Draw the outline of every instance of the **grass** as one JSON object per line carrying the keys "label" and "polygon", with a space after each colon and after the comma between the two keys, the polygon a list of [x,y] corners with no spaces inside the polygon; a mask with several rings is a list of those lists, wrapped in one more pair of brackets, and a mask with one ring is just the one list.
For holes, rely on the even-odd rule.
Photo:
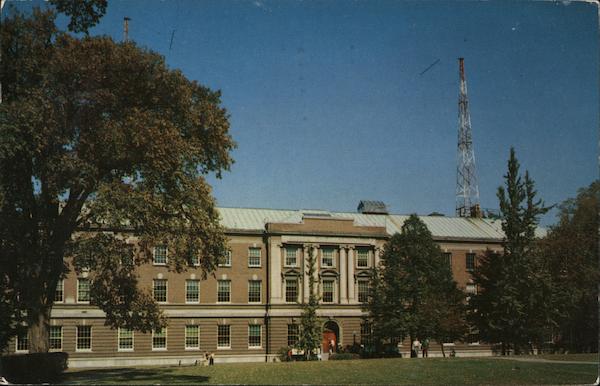
{"label": "grass", "polygon": [[532,358],[537,358],[550,360],[565,361],[571,361],[594,362],[598,362],[598,353],[583,353],[581,354],[545,354],[536,356],[532,356]]}
{"label": "grass", "polygon": [[80,384],[196,384],[200,383],[221,384],[413,384],[536,384],[593,383],[596,378],[597,367],[593,364],[547,363],[520,362],[490,358],[431,358],[429,359],[378,359],[317,362],[220,364],[210,367],[157,367],[110,369],[74,370],[66,373],[63,383]]}

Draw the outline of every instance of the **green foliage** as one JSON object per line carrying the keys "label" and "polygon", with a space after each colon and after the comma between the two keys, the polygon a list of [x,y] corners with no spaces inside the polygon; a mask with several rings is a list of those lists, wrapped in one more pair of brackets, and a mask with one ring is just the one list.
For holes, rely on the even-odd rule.
{"label": "green foliage", "polygon": [[311,360],[315,351],[320,347],[322,334],[321,321],[317,315],[317,311],[319,307],[319,300],[317,284],[315,276],[316,264],[316,259],[312,247],[308,247],[308,257],[306,263],[306,270],[304,274],[308,276],[309,290],[309,295],[308,302],[302,303],[302,311],[300,325],[300,332],[298,343],[298,347],[304,351],[307,360]]}
{"label": "green foliage", "polygon": [[168,268],[177,271],[185,270],[195,256],[199,258],[201,273],[205,276],[215,268],[217,259],[226,253],[225,238],[206,177],[209,172],[220,176],[233,162],[228,152],[236,146],[229,134],[228,116],[220,101],[220,94],[186,78],[180,71],[168,69],[162,56],[131,43],[116,43],[107,37],[86,37],[78,40],[56,29],[53,12],[35,10],[29,19],[17,13],[4,19],[0,33],[2,54],[0,74],[5,100],[0,106],[0,244],[1,308],[7,299],[18,297],[20,305],[12,305],[15,317],[22,315],[17,306],[25,308],[30,329],[30,351],[47,351],[47,325],[57,282],[71,269],[69,259],[78,272],[86,267],[92,280],[91,304],[98,306],[107,313],[106,323],[112,327],[125,326],[145,331],[164,325],[164,320],[149,293],[139,288],[134,268],[151,260],[153,245],[166,244],[169,251]]}
{"label": "green foliage", "polygon": [[71,18],[67,29],[73,32],[83,32],[87,34],[89,29],[98,23],[100,19],[105,14],[107,5],[107,0],[50,0],[49,2],[56,8],[58,12],[63,13]]}
{"label": "green foliage", "polygon": [[553,285],[553,298],[557,324],[554,330],[557,345],[562,349],[580,352],[597,351],[598,311],[597,296],[600,273],[598,265],[598,226],[600,187],[600,182],[596,181],[589,186],[580,190],[576,198],[565,200],[559,207],[559,222],[551,228],[547,236],[541,243],[541,253],[548,263]]}
{"label": "green foliage", "polygon": [[401,233],[393,235],[386,245],[381,260],[381,266],[373,271],[369,300],[366,306],[373,329],[374,340],[379,348],[385,340],[392,340],[408,335],[412,338],[456,339],[462,337],[466,328],[463,303],[464,295],[456,286],[449,266],[445,261],[439,248],[432,238],[431,234],[424,223],[415,215],[411,215],[403,225]]}
{"label": "green foliage", "polygon": [[552,319],[550,282],[546,264],[536,248],[535,233],[539,217],[548,211],[541,200],[537,200],[533,182],[526,171],[523,181],[519,173],[519,163],[511,147],[507,173],[504,177],[506,188],[499,187],[497,195],[499,199],[503,229],[505,236],[503,254],[496,254],[489,250],[481,257],[472,277],[478,289],[478,293],[471,297],[470,305],[472,322],[479,331],[481,339],[488,342],[501,344],[503,354],[511,348],[517,351],[530,348],[532,343],[541,344],[545,330]]}

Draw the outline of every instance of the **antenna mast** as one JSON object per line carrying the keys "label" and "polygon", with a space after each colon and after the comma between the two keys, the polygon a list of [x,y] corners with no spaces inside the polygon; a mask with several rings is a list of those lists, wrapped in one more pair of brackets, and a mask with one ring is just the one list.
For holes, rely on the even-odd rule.
{"label": "antenna mast", "polygon": [[468,106],[467,87],[464,69],[464,58],[459,58],[460,91],[458,104],[459,110],[458,144],[457,163],[456,207],[456,215],[460,217],[481,217],[481,211],[479,201],[479,192],[475,164],[475,160],[472,140],[470,116]]}
{"label": "antenna mast", "polygon": [[126,16],[125,18],[124,16],[124,42],[127,42],[128,40],[129,22],[132,19]]}

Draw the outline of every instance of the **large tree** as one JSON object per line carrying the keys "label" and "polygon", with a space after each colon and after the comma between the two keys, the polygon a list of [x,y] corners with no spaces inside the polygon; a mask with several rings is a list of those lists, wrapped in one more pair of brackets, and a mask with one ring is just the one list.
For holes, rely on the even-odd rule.
{"label": "large tree", "polygon": [[461,338],[465,331],[464,302],[464,293],[459,289],[453,279],[449,264],[445,260],[438,245],[434,241],[430,232],[422,221],[416,215],[412,215],[404,222],[400,234],[394,234],[386,244],[381,259],[381,266],[376,269],[372,275],[370,296],[366,309],[369,313],[368,318],[372,325],[375,342],[379,345],[384,341],[392,341],[407,335],[414,339],[435,338],[440,344],[449,339]]}
{"label": "large tree", "polygon": [[43,352],[48,350],[48,326],[56,285],[73,267],[78,272],[87,270],[92,283],[91,303],[106,312],[106,325],[127,327],[145,331],[164,325],[164,320],[149,292],[137,285],[136,266],[150,261],[154,244],[168,244],[170,269],[182,271],[197,257],[204,275],[214,269],[217,257],[226,254],[226,241],[205,176],[210,172],[219,175],[233,163],[229,153],[235,144],[229,134],[228,116],[220,101],[220,94],[186,78],[180,71],[168,69],[162,56],[131,43],[117,43],[106,37],[75,38],[56,29],[54,12],[35,10],[29,18],[15,12],[3,20],[1,34],[2,61],[0,65],[0,78],[3,88],[3,102],[0,106],[0,254],[0,306],[10,306],[11,311],[10,332],[22,321],[29,326],[30,352]]}
{"label": "large tree", "polygon": [[300,334],[298,343],[298,347],[304,351],[305,358],[309,360],[313,359],[314,352],[320,347],[322,330],[321,327],[321,321],[317,314],[319,308],[318,283],[315,277],[316,269],[316,258],[312,247],[308,247],[308,254],[305,269],[302,276],[308,276],[308,301],[302,302],[302,311],[300,325]]}
{"label": "large tree", "polygon": [[564,201],[559,207],[558,223],[551,228],[547,236],[541,243],[542,256],[548,261],[553,284],[554,305],[557,310],[557,324],[554,332],[556,343],[560,348],[571,351],[586,352],[597,350],[598,315],[597,292],[597,285],[600,281],[600,270],[598,266],[598,220],[600,189],[600,182],[596,181],[589,186],[580,190],[576,198]]}
{"label": "large tree", "polygon": [[552,319],[550,282],[545,263],[536,249],[536,230],[540,216],[548,211],[541,200],[536,198],[537,194],[534,188],[534,182],[526,171],[523,179],[519,172],[520,165],[511,147],[507,173],[504,177],[506,187],[499,186],[497,194],[500,204],[501,224],[505,237],[503,243],[503,254],[498,254],[488,250],[479,260],[472,276],[479,292],[471,297],[470,306],[471,321],[478,330],[481,339],[488,342],[501,344],[503,355],[510,349],[518,351],[530,348],[531,344],[540,342],[545,329]]}

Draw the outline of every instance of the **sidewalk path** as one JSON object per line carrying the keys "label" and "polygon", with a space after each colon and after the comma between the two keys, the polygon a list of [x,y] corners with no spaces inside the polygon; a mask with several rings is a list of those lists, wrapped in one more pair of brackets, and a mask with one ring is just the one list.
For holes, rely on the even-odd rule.
{"label": "sidewalk path", "polygon": [[501,357],[503,356],[493,356],[493,358],[504,360],[510,360],[524,362],[552,363],[565,364],[588,364],[597,365],[597,362],[589,361],[578,361],[558,360],[554,360],[538,358],[511,356]]}

